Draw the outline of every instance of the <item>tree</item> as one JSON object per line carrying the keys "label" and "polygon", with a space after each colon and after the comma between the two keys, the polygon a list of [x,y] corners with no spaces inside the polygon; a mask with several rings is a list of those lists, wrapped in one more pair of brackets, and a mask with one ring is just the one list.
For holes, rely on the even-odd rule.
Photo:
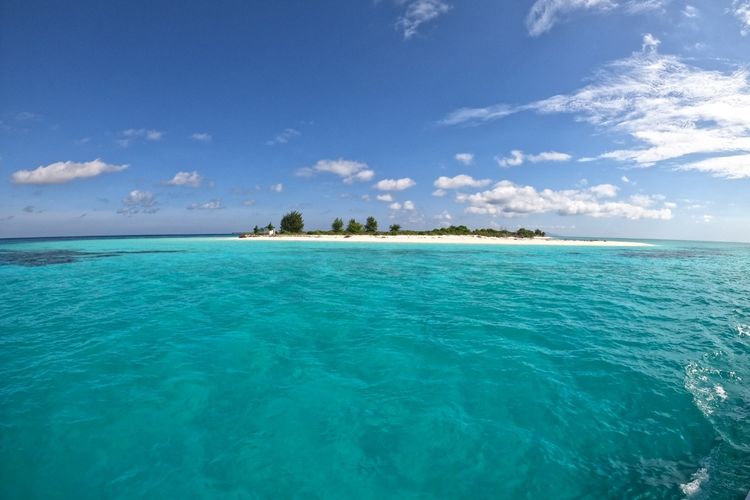
{"label": "tree", "polygon": [[258,226],[256,224],[253,230],[253,234],[258,235],[260,232],[260,230]]}
{"label": "tree", "polygon": [[346,231],[353,234],[360,233],[362,232],[363,228],[362,224],[358,223],[355,219],[350,219],[347,226]]}
{"label": "tree", "polygon": [[400,231],[401,227],[399,224],[391,224],[389,228],[391,233],[396,233]]}
{"label": "tree", "polygon": [[366,232],[373,233],[377,232],[378,228],[378,224],[375,218],[371,216],[367,218],[364,228]]}
{"label": "tree", "polygon": [[338,233],[342,232],[344,224],[342,219],[340,218],[336,218],[333,222],[331,228],[332,226],[332,230],[336,233]]}
{"label": "tree", "polygon": [[275,227],[270,221],[266,228],[268,231],[272,231],[276,228]]}
{"label": "tree", "polygon": [[282,232],[287,233],[301,233],[304,228],[304,221],[301,213],[297,211],[291,211],[283,216],[280,223],[280,227]]}

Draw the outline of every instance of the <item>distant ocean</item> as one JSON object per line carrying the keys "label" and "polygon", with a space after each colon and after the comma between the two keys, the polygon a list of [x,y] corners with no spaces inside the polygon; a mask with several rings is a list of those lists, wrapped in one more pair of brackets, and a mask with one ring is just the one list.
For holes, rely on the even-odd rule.
{"label": "distant ocean", "polygon": [[0,498],[329,498],[356,499],[509,498],[552,499],[656,498],[743,499],[750,489],[750,245],[672,242],[637,248],[587,248],[318,243],[240,242],[214,237],[0,241]]}

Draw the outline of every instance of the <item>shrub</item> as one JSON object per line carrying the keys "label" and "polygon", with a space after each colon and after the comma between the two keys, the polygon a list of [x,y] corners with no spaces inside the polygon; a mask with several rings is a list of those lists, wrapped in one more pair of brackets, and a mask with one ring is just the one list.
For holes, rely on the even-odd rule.
{"label": "shrub", "polygon": [[391,224],[389,228],[391,233],[396,233],[400,231],[401,227],[399,224]]}
{"label": "shrub", "polygon": [[378,224],[375,218],[371,216],[367,218],[364,228],[366,232],[373,233],[377,232],[378,228]]}
{"label": "shrub", "polygon": [[361,233],[363,229],[363,226],[354,219],[350,219],[347,225],[346,232],[354,234]]}
{"label": "shrub", "polygon": [[280,227],[282,232],[287,233],[301,233],[304,228],[304,223],[303,218],[301,213],[297,211],[291,211],[283,216],[281,220]]}

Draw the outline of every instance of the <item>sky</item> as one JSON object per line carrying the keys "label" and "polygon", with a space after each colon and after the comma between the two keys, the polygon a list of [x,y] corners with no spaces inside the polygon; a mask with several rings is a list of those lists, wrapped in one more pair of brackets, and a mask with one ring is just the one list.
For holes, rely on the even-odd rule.
{"label": "sky", "polygon": [[372,214],[384,229],[393,223],[413,230],[463,224],[472,227],[539,228],[553,235],[739,241],[750,242],[750,0],[327,0],[136,2],[2,0],[0,12],[0,237],[133,234],[229,233],[277,222],[288,210],[302,211],[308,229],[328,229],[334,218],[363,220]]}

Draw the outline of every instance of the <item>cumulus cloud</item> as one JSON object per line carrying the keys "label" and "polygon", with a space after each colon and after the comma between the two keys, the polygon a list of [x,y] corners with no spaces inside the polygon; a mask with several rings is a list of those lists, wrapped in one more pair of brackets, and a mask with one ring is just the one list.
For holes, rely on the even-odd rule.
{"label": "cumulus cloud", "polygon": [[21,170],[14,172],[11,176],[12,182],[18,184],[59,184],[68,182],[76,179],[94,177],[106,173],[113,173],[122,171],[129,167],[126,165],[118,165],[108,164],[99,159],[92,160],[94,161],[80,163],[71,161],[61,162],[56,162],[46,166],[40,166],[32,170]]}
{"label": "cumulus cloud", "polygon": [[531,155],[525,154],[520,150],[512,150],[509,157],[495,157],[496,162],[502,167],[507,167],[520,166],[526,161],[533,163],[546,162],[565,162],[571,160],[571,155],[554,151],[540,153],[536,155]]}
{"label": "cumulus cloud", "polygon": [[188,210],[215,210],[224,208],[220,199],[214,199],[207,202],[201,204],[195,203],[192,204],[187,207]]}
{"label": "cumulus cloud", "polygon": [[299,176],[308,177],[320,173],[330,173],[338,176],[342,178],[344,183],[349,184],[356,182],[366,182],[372,180],[374,172],[366,163],[339,158],[336,160],[319,160],[314,166],[301,168],[295,174]]}
{"label": "cumulus cloud", "polygon": [[126,197],[122,199],[122,207],[116,212],[126,215],[134,215],[139,213],[150,214],[156,213],[159,209],[155,195],[151,192],[136,190],[132,190]]}
{"label": "cumulus cloud", "polygon": [[731,11],[741,24],[741,33],[744,37],[750,34],[750,0],[733,0]]}
{"label": "cumulus cloud", "polygon": [[283,190],[283,185],[282,183],[278,183],[270,186],[269,188],[272,192],[281,193]]}
{"label": "cumulus cloud", "polygon": [[645,218],[667,220],[673,218],[670,208],[650,208],[627,202],[605,200],[616,194],[616,187],[609,185],[600,185],[585,189],[574,189],[557,191],[549,189],[539,191],[533,187],[516,185],[510,181],[504,180],[496,184],[493,189],[473,194],[458,194],[456,201],[467,204],[466,213],[496,215],[509,217],[552,212],[561,215],[584,215],[594,217],[622,217],[635,220]]}
{"label": "cumulus cloud", "polygon": [[435,216],[435,218],[439,223],[442,226],[449,226],[452,222],[453,218],[451,214],[446,211],[444,211],[439,214]]}
{"label": "cumulus cloud", "polygon": [[401,191],[413,187],[416,183],[413,179],[409,178],[402,178],[400,179],[384,179],[378,182],[374,185],[375,189],[383,191]]}
{"label": "cumulus cloud", "polygon": [[456,161],[466,166],[473,164],[474,158],[474,154],[470,153],[459,153],[454,156],[454,157]]}
{"label": "cumulus cloud", "polygon": [[148,141],[158,141],[163,138],[164,132],[151,129],[127,129],[120,132],[119,137],[116,142],[123,147],[127,147],[134,141],[141,139]]}
{"label": "cumulus cloud", "polygon": [[270,140],[266,142],[267,145],[272,146],[280,144],[285,144],[294,138],[301,135],[301,132],[295,129],[291,128],[287,128]]}
{"label": "cumulus cloud", "polygon": [[434,181],[434,186],[440,190],[455,189],[460,189],[469,187],[474,188],[480,188],[489,185],[491,181],[490,179],[475,179],[470,176],[461,174],[451,178],[450,177],[442,176]]}
{"label": "cumulus cloud", "polygon": [[176,186],[199,187],[203,181],[203,177],[199,175],[197,171],[188,172],[180,171],[170,180],[165,182],[165,184]]}
{"label": "cumulus cloud", "polygon": [[667,161],[673,162],[689,156],[703,156],[698,162],[690,158],[681,169],[701,170],[726,178],[747,177],[737,156],[750,153],[750,74],[746,68],[729,71],[707,70],[688,64],[679,57],[660,54],[655,48],[655,39],[647,35],[644,39],[645,50],[609,64],[596,74],[591,83],[572,93],[558,95],[519,107],[542,114],[566,113],[607,132],[619,139],[629,138],[633,145],[627,148],[604,152],[598,157],[631,163],[646,167]]}
{"label": "cumulus cloud", "polygon": [[617,187],[611,184],[599,184],[601,185],[596,185],[589,188],[588,191],[598,198],[611,198],[616,196],[618,191]]}
{"label": "cumulus cloud", "polygon": [[210,142],[212,141],[212,137],[210,134],[202,132],[197,132],[190,135],[191,139],[201,142]]}
{"label": "cumulus cloud", "polygon": [[413,211],[416,209],[415,205],[412,201],[408,200],[403,203],[403,204],[396,202],[390,204],[389,207],[392,210],[397,211],[401,210],[408,211]]}
{"label": "cumulus cloud", "polygon": [[526,25],[530,36],[538,36],[552,29],[556,24],[565,20],[573,14],[582,11],[595,11],[600,12],[613,11],[618,9],[627,14],[636,14],[648,11],[661,9],[671,0],[628,0],[624,1],[612,0],[537,0],[532,6],[526,18]]}
{"label": "cumulus cloud", "polygon": [[387,203],[393,202],[393,198],[391,194],[389,193],[385,193],[387,194],[381,194],[376,196],[376,200],[384,202],[389,202]]}
{"label": "cumulus cloud", "polygon": [[417,35],[420,27],[424,24],[434,20],[449,11],[451,6],[442,0],[398,0],[398,3],[404,7],[404,12],[398,19],[396,23],[396,28],[403,34],[404,38],[408,40]]}
{"label": "cumulus cloud", "polygon": [[432,195],[436,197],[442,197],[446,195],[447,193],[447,191],[443,189],[436,189],[436,190],[432,192]]}
{"label": "cumulus cloud", "polygon": [[626,176],[622,176],[621,179],[622,182],[626,184],[629,184],[631,182],[629,178]]}

